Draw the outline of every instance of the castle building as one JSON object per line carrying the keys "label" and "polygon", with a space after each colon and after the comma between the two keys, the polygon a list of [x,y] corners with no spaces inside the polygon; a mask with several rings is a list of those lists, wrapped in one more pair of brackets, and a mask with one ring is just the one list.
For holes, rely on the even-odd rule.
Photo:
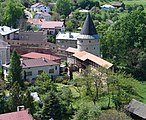
{"label": "castle building", "polygon": [[80,51],[85,51],[91,53],[95,55],[100,56],[100,47],[99,36],[97,32],[93,22],[89,13],[88,14],[85,21],[79,36],[78,35],[77,42],[77,49]]}

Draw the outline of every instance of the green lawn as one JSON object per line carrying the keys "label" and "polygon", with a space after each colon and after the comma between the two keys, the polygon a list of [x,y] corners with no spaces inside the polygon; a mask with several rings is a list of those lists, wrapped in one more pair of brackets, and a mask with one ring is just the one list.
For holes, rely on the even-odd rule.
{"label": "green lawn", "polygon": [[123,0],[123,1],[125,4],[126,5],[139,4],[143,5],[145,9],[144,11],[146,12],[146,0]]}
{"label": "green lawn", "polygon": [[140,91],[138,91],[142,98],[142,103],[143,101],[146,105],[146,82],[142,82],[140,87],[137,89]]}

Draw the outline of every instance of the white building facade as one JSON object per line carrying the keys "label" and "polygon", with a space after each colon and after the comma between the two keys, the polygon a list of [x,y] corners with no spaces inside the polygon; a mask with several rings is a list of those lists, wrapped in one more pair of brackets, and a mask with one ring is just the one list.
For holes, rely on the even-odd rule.
{"label": "white building facade", "polygon": [[[34,59],[29,59],[20,61],[22,62],[21,66],[22,64],[22,80],[35,80],[39,74],[40,75],[43,72],[47,73],[50,76],[58,76],[60,73],[60,64],[56,62],[48,60],[44,58],[38,58]],[[6,63],[4,66],[3,64],[4,79],[7,79],[8,74],[9,64],[7,65]]]}
{"label": "white building facade", "polygon": [[49,7],[45,5],[40,3],[37,3],[31,6],[31,11],[38,12],[47,12],[47,14],[50,10],[50,8]]}

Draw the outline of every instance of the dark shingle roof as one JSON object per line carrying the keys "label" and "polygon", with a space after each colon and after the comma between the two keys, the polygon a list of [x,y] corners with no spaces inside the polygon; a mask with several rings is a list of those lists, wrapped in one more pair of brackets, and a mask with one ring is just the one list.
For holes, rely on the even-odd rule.
{"label": "dark shingle roof", "polygon": [[144,119],[146,119],[146,104],[140,102],[134,99],[131,99],[133,100],[129,103],[130,104],[126,106],[126,110]]}
{"label": "dark shingle roof", "polygon": [[37,67],[44,66],[57,65],[59,65],[59,63],[53,61],[43,58],[37,58],[35,59],[31,59],[23,60],[22,63],[22,67],[25,68]]}
{"label": "dark shingle roof", "polygon": [[85,21],[82,29],[80,33],[82,35],[93,35],[97,34],[97,32],[95,28],[94,24],[90,15],[90,13],[88,13],[88,14]]}

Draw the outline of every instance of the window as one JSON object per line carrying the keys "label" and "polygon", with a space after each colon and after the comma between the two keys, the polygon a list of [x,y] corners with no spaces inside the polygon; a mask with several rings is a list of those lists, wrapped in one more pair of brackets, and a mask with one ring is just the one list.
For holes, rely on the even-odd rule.
{"label": "window", "polygon": [[58,43],[60,43],[60,40],[58,40]]}
{"label": "window", "polygon": [[89,43],[91,43],[91,40],[89,40]]}
{"label": "window", "polygon": [[49,73],[54,73],[54,69],[49,69]]}
{"label": "window", "polygon": [[44,70],[38,70],[38,75],[40,75],[43,71]]}
{"label": "window", "polygon": [[94,48],[95,50],[95,47]]}
{"label": "window", "polygon": [[85,49],[88,50],[88,47]]}
{"label": "window", "polygon": [[80,41],[83,42],[83,40]]}
{"label": "window", "polygon": [[57,66],[55,66],[55,70],[57,70]]}
{"label": "window", "polygon": [[32,76],[32,71],[28,71],[30,72],[26,72],[26,76]]}

